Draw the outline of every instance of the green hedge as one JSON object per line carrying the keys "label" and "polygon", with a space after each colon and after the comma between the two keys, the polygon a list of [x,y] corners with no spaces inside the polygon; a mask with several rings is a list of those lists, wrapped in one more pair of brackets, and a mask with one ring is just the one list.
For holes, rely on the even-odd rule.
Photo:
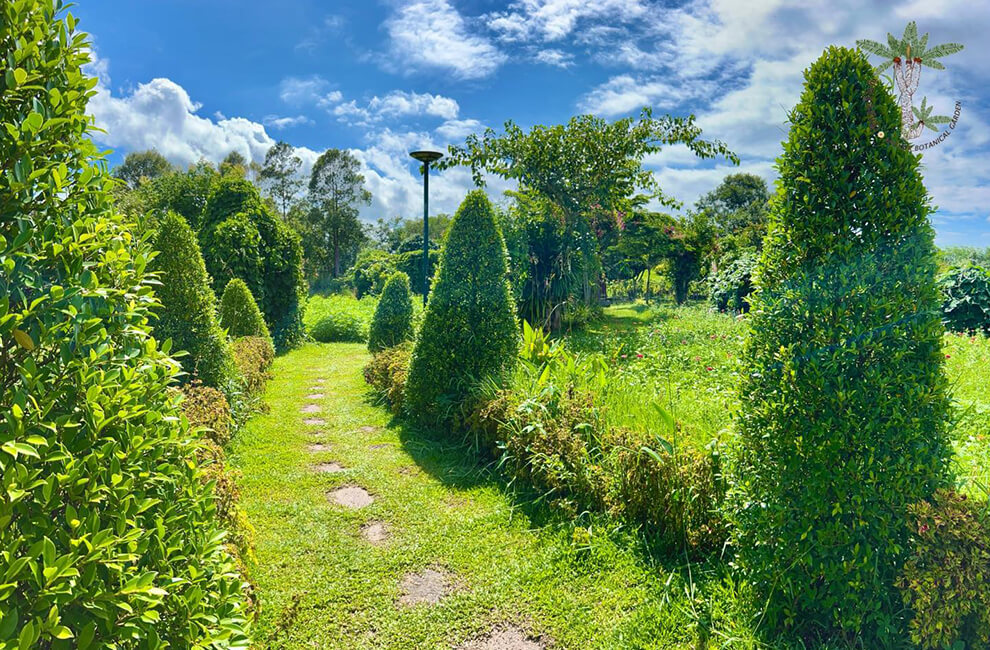
{"label": "green hedge", "polygon": [[981,331],[990,335],[990,271],[980,266],[969,264],[951,269],[939,278],[939,285],[943,296],[942,307],[943,321],[949,330],[959,332],[970,332]]}
{"label": "green hedge", "polygon": [[239,277],[230,280],[224,290],[220,305],[220,323],[232,339],[245,336],[270,338],[270,333],[254,297],[245,283]]}
{"label": "green hedge", "polygon": [[397,345],[413,338],[413,308],[410,296],[408,275],[398,272],[390,277],[385,286],[371,322],[368,341],[369,351],[374,352]]}
{"label": "green hedge", "polygon": [[756,275],[758,288],[751,298],[751,334],[745,346],[734,501],[736,563],[765,612],[765,631],[783,630],[799,638],[857,638],[864,648],[891,647],[906,637],[906,612],[894,583],[908,555],[911,529],[908,507],[927,498],[948,481],[947,397],[932,228],[929,222],[931,208],[916,158],[901,138],[899,109],[863,55],[849,49],[831,48],[805,72],[805,90],[792,114],[790,134],[778,163],[780,186],[771,206],[768,234]]}
{"label": "green hedge", "polygon": [[152,241],[158,253],[149,268],[156,273],[160,286],[155,290],[162,306],[156,311],[157,318],[152,327],[157,339],[163,341],[171,338],[173,351],[187,353],[179,358],[189,378],[197,378],[205,385],[229,391],[236,378],[236,370],[228,343],[216,317],[216,300],[193,232],[184,219],[174,213],[168,213],[160,222]]}
{"label": "green hedge", "polygon": [[451,424],[454,417],[463,415],[462,410],[476,383],[489,377],[503,375],[510,371],[516,362],[518,338],[515,310],[507,278],[507,252],[490,203],[482,190],[475,190],[468,194],[449,226],[434,288],[431,294],[412,356],[405,398],[405,406],[411,415],[423,422]]}
{"label": "green hedge", "polygon": [[76,31],[59,1],[27,0],[0,4],[0,188],[0,472],[0,648],[61,648],[246,647],[250,644],[244,585],[221,537],[210,484],[203,482],[195,461],[196,443],[181,413],[178,392],[170,390],[178,365],[161,350],[150,331],[155,287],[146,271],[152,252],[146,241],[134,238],[134,225],[112,211],[111,188],[115,185],[91,140],[92,128],[85,106],[96,82],[81,71],[89,59],[87,38]]}

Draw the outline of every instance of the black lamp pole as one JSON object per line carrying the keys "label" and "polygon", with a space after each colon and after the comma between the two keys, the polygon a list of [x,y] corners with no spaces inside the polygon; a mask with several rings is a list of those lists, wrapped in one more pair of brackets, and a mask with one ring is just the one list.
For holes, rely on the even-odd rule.
{"label": "black lamp pole", "polygon": [[415,151],[410,153],[411,157],[423,163],[424,177],[424,201],[423,224],[423,299],[424,308],[426,306],[429,288],[429,279],[428,275],[429,265],[429,227],[428,223],[429,201],[429,175],[430,163],[440,159],[444,154],[434,151]]}

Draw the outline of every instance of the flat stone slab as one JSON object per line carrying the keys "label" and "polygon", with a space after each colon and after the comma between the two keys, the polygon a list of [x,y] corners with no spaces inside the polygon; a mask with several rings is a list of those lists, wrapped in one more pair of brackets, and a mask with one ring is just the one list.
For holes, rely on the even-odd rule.
{"label": "flat stone slab", "polygon": [[459,646],[455,650],[544,650],[547,646],[540,641],[531,639],[523,630],[515,626],[508,626],[499,628],[482,637],[467,642]]}
{"label": "flat stone slab", "polygon": [[407,574],[400,584],[402,594],[399,599],[399,603],[406,606],[421,604],[436,604],[452,591],[453,587],[447,575],[443,572],[433,569],[427,569],[422,572]]}
{"label": "flat stone slab", "polygon": [[317,378],[313,381],[318,384],[322,384],[325,383],[326,380],[323,378]]}
{"label": "flat stone slab", "polygon": [[366,425],[359,428],[359,431],[366,433],[373,433],[379,431],[380,427]]}
{"label": "flat stone slab", "polygon": [[381,443],[377,444],[374,444],[369,447],[370,449],[377,450],[391,447],[392,445],[389,443]]}
{"label": "flat stone slab", "polygon": [[314,443],[306,445],[307,450],[314,453],[321,452],[330,451],[331,448],[330,445],[322,443]]}
{"label": "flat stone slab", "polygon": [[303,423],[309,426],[321,426],[326,424],[326,420],[319,418],[308,418],[303,420]]}
{"label": "flat stone slab", "polygon": [[357,509],[365,507],[373,503],[374,499],[365,489],[360,487],[351,485],[338,488],[328,493],[327,496],[331,501],[339,505],[353,509]]}
{"label": "flat stone slab", "polygon": [[308,404],[301,408],[301,412],[307,414],[318,413],[322,410],[320,406],[316,404]]}
{"label": "flat stone slab", "polygon": [[314,466],[314,470],[319,473],[339,473],[347,471],[347,468],[335,462],[327,462],[325,463],[321,463]]}
{"label": "flat stone slab", "polygon": [[326,396],[322,393],[316,392],[313,393],[306,396],[306,399],[313,400],[320,400],[324,398]]}
{"label": "flat stone slab", "polygon": [[389,532],[385,524],[379,521],[373,521],[365,524],[361,527],[361,536],[367,541],[373,544],[380,544],[387,540],[389,536]]}

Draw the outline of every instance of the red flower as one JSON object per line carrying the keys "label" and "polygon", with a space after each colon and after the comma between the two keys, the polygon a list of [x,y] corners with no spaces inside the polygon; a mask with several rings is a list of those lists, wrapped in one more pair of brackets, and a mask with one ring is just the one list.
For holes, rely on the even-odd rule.
{"label": "red flower", "polygon": [[947,359],[951,358],[951,355],[950,354],[946,354],[945,357]]}
{"label": "red flower", "polygon": [[712,371],[714,369],[710,366],[706,366],[706,370],[708,371]]}
{"label": "red flower", "polygon": [[639,353],[637,353],[637,358],[643,358],[643,354]]}

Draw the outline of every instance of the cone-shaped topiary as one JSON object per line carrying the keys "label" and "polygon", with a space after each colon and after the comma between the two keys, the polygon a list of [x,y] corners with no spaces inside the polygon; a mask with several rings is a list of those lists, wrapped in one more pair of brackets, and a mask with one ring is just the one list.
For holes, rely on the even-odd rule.
{"label": "cone-shaped topiary", "polygon": [[220,305],[220,326],[227,330],[228,336],[235,338],[247,336],[259,336],[270,340],[270,333],[254,297],[242,279],[234,278],[229,281],[224,290]]}
{"label": "cone-shaped topiary", "polygon": [[157,273],[161,284],[156,292],[162,304],[157,311],[158,320],[153,325],[155,337],[160,340],[172,339],[172,350],[187,352],[180,359],[189,378],[198,378],[205,385],[227,390],[236,373],[228,342],[217,320],[215,298],[194,233],[182,217],[173,212],[162,218],[152,240],[153,246],[159,252],[149,268]]}
{"label": "cone-shaped topiary", "polygon": [[517,358],[518,333],[514,307],[507,277],[507,252],[491,206],[484,192],[476,190],[468,194],[450,225],[436,278],[412,356],[406,389],[405,406],[410,414],[423,423],[451,424],[478,381],[510,371]]}
{"label": "cone-shaped topiary", "polygon": [[385,285],[370,326],[368,347],[371,352],[376,352],[385,348],[392,347],[413,338],[413,309],[410,295],[409,278],[405,273],[397,272],[391,275]]}
{"label": "cone-shaped topiary", "polygon": [[81,70],[89,60],[87,39],[58,0],[23,0],[0,3],[0,328],[0,616],[0,648],[191,648],[248,647],[245,595],[216,520],[212,490],[196,466],[194,439],[179,407],[179,392],[169,389],[178,366],[158,346],[150,331],[155,286],[146,272],[152,252],[146,241],[134,236],[135,224],[113,211],[112,181],[94,144],[86,105],[96,82]]}
{"label": "cone-shaped topiary", "polygon": [[947,400],[942,365],[939,302],[929,200],[919,172],[919,162],[901,138],[898,108],[860,52],[832,47],[805,73],[805,89],[791,117],[791,131],[777,164],[780,176],[771,209],[769,232],[756,273],[757,292],[751,297],[751,332],[746,345],[733,509],[738,565],[765,609],[767,629],[785,629],[800,637],[839,636],[858,639],[865,648],[889,647],[905,637],[904,608],[894,584],[910,546],[909,506],[929,497],[948,479]]}

